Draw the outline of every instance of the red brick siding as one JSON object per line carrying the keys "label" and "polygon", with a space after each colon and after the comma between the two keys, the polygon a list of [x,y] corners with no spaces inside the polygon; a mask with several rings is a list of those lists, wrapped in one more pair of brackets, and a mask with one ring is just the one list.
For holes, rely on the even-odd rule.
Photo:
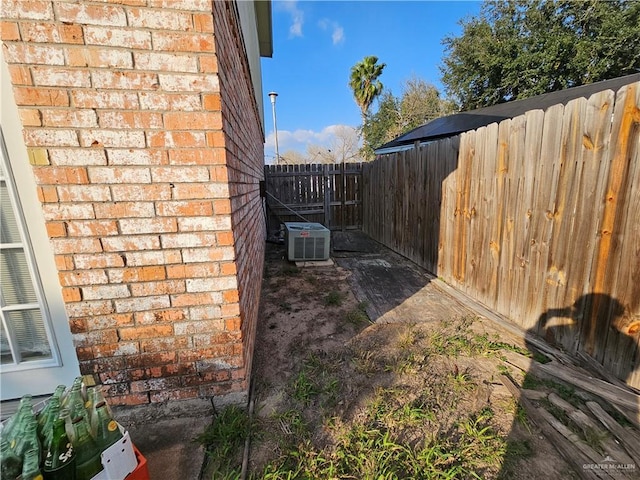
{"label": "red brick siding", "polygon": [[266,229],[258,182],[263,179],[263,140],[264,136],[256,103],[245,52],[241,42],[236,41],[242,34],[238,27],[238,15],[234,3],[214,2],[214,27],[219,67],[219,77],[221,92],[223,130],[235,133],[226,139],[227,169],[231,203],[234,243],[237,261],[237,274],[239,286],[239,322],[241,318],[241,333],[244,340],[243,349],[245,378],[250,379],[251,367],[258,315],[262,277]]}
{"label": "red brick siding", "polygon": [[244,52],[234,43],[241,38],[234,6],[208,0],[80,2],[2,0],[2,38],[27,145],[54,255],[81,371],[104,383],[113,404],[137,404],[246,391],[256,325],[264,243],[264,227],[258,185],[261,174],[263,139]]}

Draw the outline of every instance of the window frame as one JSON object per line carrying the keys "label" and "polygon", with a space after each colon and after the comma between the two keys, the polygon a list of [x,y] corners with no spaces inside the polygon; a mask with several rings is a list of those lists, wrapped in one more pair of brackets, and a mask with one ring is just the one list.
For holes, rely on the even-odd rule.
{"label": "window frame", "polygon": [[47,305],[59,355],[59,365],[42,366],[29,362],[24,362],[22,367],[8,371],[0,364],[0,401],[20,398],[23,394],[40,395],[51,394],[59,384],[71,385],[75,377],[80,376],[80,365],[63,294],[55,258],[55,252],[46,228],[46,222],[42,204],[37,193],[37,184],[24,140],[22,123],[15,99],[8,66],[0,49],[0,126],[3,132],[7,156],[5,160],[10,166],[16,193],[27,222],[29,239],[37,268],[41,274],[40,279]]}
{"label": "window frame", "polygon": [[[6,306],[0,288],[0,317],[9,345],[13,362],[1,364],[3,372],[12,372],[37,368],[57,367],[62,365],[61,357],[53,329],[51,314],[47,303],[45,294],[30,238],[26,216],[20,200],[2,130],[0,125],[0,163],[2,170],[2,176],[7,188],[21,243],[0,244],[0,249],[21,248],[24,254],[36,298],[36,303],[29,303]],[[36,308],[40,310],[44,329],[51,352],[51,357],[42,359],[23,359],[18,347],[15,336],[8,327],[4,312],[31,310]]]}

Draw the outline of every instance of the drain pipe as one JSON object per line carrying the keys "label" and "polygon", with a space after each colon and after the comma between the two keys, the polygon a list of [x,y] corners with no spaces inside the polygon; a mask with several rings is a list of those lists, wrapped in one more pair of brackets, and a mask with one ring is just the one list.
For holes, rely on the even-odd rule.
{"label": "drain pipe", "polygon": [[[204,456],[203,461],[201,465],[200,472],[197,480],[204,480],[204,475],[208,466],[210,459],[210,447],[206,447],[204,450]],[[216,409],[213,395],[209,399],[211,404],[212,410],[212,417],[211,424],[215,423],[215,420],[218,415],[217,409]]]}
{"label": "drain pipe", "polygon": [[255,382],[251,380],[251,385],[249,393],[248,416],[248,422],[247,437],[245,441],[242,466],[240,478],[242,480],[246,480],[247,476],[248,465],[250,449],[253,416],[255,403],[255,397],[254,399],[255,389]]}

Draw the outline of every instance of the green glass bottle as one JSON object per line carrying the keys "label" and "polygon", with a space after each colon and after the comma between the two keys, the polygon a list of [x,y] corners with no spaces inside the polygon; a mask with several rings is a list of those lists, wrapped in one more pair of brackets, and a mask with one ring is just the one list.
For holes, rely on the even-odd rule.
{"label": "green glass bottle", "polygon": [[45,431],[49,430],[53,427],[53,423],[59,415],[61,407],[60,404],[60,398],[52,397],[49,401],[47,408],[46,416],[42,422],[38,422],[39,433],[42,438]]}
{"label": "green glass bottle", "polygon": [[50,400],[50,407],[47,413],[47,417],[45,422],[41,429],[39,437],[42,449],[42,454],[41,458],[45,458],[47,450],[53,437],[53,429],[55,421],[59,416],[60,412],[60,402],[59,398],[53,397]]}
{"label": "green glass bottle", "polygon": [[57,386],[52,395],[52,398],[58,398],[61,402],[66,389],[66,385],[61,384]]}
{"label": "green glass bottle", "polygon": [[88,419],[92,434],[95,439],[95,427],[94,427],[96,411],[96,406],[98,402],[96,402],[95,393],[95,386],[92,386],[87,389],[87,399],[85,403],[85,407],[88,413]]}
{"label": "green glass bottle", "polygon": [[108,411],[110,416],[113,416],[112,412],[110,408],[105,399],[102,385],[95,385],[93,391],[93,400],[95,404],[102,403],[100,402],[105,402]]}
{"label": "green glass bottle", "polygon": [[105,403],[108,413],[112,418],[113,415],[111,410],[104,397],[102,390],[102,385],[91,386],[87,391],[87,399],[86,406],[89,413],[89,419],[93,435],[95,437],[97,425],[97,405],[103,402]]}
{"label": "green glass bottle", "polygon": [[15,479],[22,472],[22,461],[11,448],[9,444],[10,443],[3,439],[0,442],[0,478],[5,479]]}
{"label": "green glass bottle", "polygon": [[39,459],[40,451],[35,449],[31,449],[26,451],[24,455],[24,461],[23,463],[21,480],[43,480],[42,474],[40,470],[40,463]]}
{"label": "green glass bottle", "polygon": [[66,387],[63,385],[58,385],[55,390],[51,397],[47,403],[41,411],[37,414],[38,426],[38,432],[41,433],[43,427],[47,419],[48,412],[51,407],[51,401],[56,398],[60,401],[61,398],[64,392]]}
{"label": "green glass bottle", "polygon": [[110,414],[107,407],[106,402],[100,402],[96,407],[96,416],[95,439],[101,452],[105,450],[122,438],[122,433],[121,433],[117,423]]}
{"label": "green glass bottle", "polygon": [[103,469],[100,456],[101,452],[96,442],[93,438],[90,432],[90,427],[83,417],[79,416],[73,420],[73,426],[75,439],[73,441],[73,445],[76,452],[76,480],[89,480]]}
{"label": "green glass bottle", "polygon": [[43,472],[45,480],[76,480],[76,455],[72,444],[67,435],[65,428],[65,420],[59,416],[54,423],[52,439],[48,447],[43,466]]}
{"label": "green glass bottle", "polygon": [[83,377],[79,376],[74,378],[74,380],[71,386],[64,396],[62,404],[63,408],[68,407],[71,400],[74,399],[76,393],[79,393],[83,404],[85,400],[85,386],[83,382]]}
{"label": "green glass bottle", "polygon": [[73,420],[79,416],[82,416],[85,420],[85,421],[89,422],[89,416],[87,411],[85,407],[85,402],[81,390],[82,386],[78,383],[74,383],[71,390],[63,403],[63,408],[68,408],[70,411],[71,419]]}
{"label": "green glass bottle", "polygon": [[73,426],[69,408],[61,408],[59,415],[59,417],[63,419],[65,424],[65,428],[68,438],[73,442],[75,438],[75,434]]}
{"label": "green glass bottle", "polygon": [[18,410],[6,422],[2,431],[2,436],[9,444],[11,448],[15,448],[16,441],[22,434],[28,420],[35,415],[33,415],[32,395],[24,395],[20,400]]}
{"label": "green glass bottle", "polygon": [[26,455],[26,452],[33,450],[37,450],[38,460],[39,464],[41,453],[41,446],[37,434],[37,422],[34,416],[27,420],[23,435],[16,439],[14,450],[17,455],[22,458]]}
{"label": "green glass bottle", "polygon": [[93,399],[95,388],[95,386],[89,386],[86,391],[86,396],[85,407],[90,413],[94,405]]}
{"label": "green glass bottle", "polygon": [[20,459],[28,449],[35,448],[40,448],[37,429],[38,423],[33,412],[30,411],[22,416],[9,438],[9,445]]}

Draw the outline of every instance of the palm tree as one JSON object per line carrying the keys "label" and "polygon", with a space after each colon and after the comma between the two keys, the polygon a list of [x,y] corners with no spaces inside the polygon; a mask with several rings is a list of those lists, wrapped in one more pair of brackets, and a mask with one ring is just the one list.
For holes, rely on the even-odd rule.
{"label": "palm tree", "polygon": [[376,79],[381,75],[386,64],[378,64],[378,58],[375,56],[366,56],[363,60],[354,65],[351,70],[349,85],[353,91],[356,102],[360,108],[364,124],[370,106],[375,98],[382,92],[383,84]]}

